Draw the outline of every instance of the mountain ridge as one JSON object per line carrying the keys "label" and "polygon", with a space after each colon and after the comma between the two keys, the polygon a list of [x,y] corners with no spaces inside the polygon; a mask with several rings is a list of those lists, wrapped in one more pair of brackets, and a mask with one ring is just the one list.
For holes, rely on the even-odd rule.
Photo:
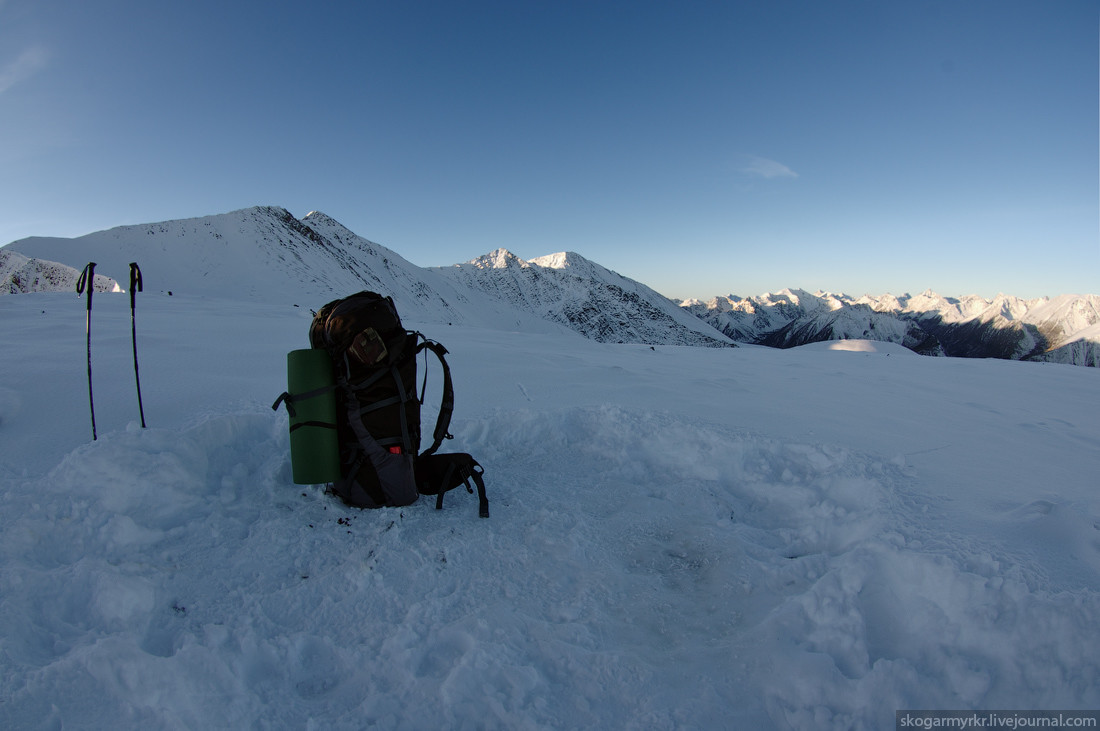
{"label": "mountain ridge", "polygon": [[737,341],[783,348],[830,339],[864,338],[899,343],[924,354],[1057,362],[1100,367],[1100,295],[1064,295],[1027,300],[1002,293],[988,300],[976,295],[945,297],[928,289],[914,297],[908,294],[852,297],[819,291],[813,295],[803,290],[787,290],[745,298],[730,295],[709,300],[685,300],[680,305]]}
{"label": "mountain ridge", "polygon": [[483,292],[509,306],[567,326],[592,339],[603,342],[691,345],[714,347],[733,347],[733,342],[707,324],[685,312],[669,300],[645,285],[629,279],[573,252],[563,252],[525,261],[506,249],[500,248],[465,263],[431,269],[466,287]]}
{"label": "mountain ridge", "polygon": [[140,262],[146,291],[232,299],[241,298],[287,304],[308,304],[316,308],[329,301],[367,288],[393,295],[405,319],[457,323],[469,323],[543,331],[558,331],[562,328],[521,312],[510,311],[488,296],[456,287],[451,281],[415,266],[390,249],[357,235],[318,210],[299,220],[282,207],[258,206],[216,215],[118,227],[70,239],[41,237],[24,238],[1,248],[34,259],[81,268],[88,259],[96,260],[102,273],[128,271],[128,261]]}
{"label": "mountain ridge", "polygon": [[[56,262],[29,258],[17,252],[0,248],[0,294],[17,294],[44,291],[74,290],[82,270]],[[93,290],[97,292],[118,292],[123,291],[116,280],[96,272],[93,278]]]}
{"label": "mountain ridge", "polygon": [[975,295],[948,297],[928,289],[916,295],[850,295],[792,289],[750,297],[725,296],[676,302],[571,250],[526,260],[501,247],[465,263],[444,267],[418,267],[389,249],[352,232],[330,216],[316,210],[299,219],[280,206],[258,206],[216,215],[118,227],[73,238],[29,237],[0,247],[0,294],[72,289],[79,271],[89,259],[97,261],[96,291],[122,291],[110,275],[123,276],[132,260],[142,263],[148,289],[213,297],[241,297],[287,303],[323,302],[367,288],[392,295],[406,319],[528,330],[567,329],[597,341],[730,347],[740,343],[788,347],[827,340],[866,339],[897,343],[922,354],[1051,361],[1100,367],[1100,295],[1065,295],[1027,300],[1002,293],[989,300]]}

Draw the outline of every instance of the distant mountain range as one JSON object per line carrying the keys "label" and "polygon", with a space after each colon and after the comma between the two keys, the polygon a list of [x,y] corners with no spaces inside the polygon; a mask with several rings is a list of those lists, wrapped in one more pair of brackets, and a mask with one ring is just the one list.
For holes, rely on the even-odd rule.
{"label": "distant mountain range", "polygon": [[530,312],[568,327],[591,339],[603,342],[624,342],[728,347],[734,344],[708,324],[648,287],[611,271],[570,251],[525,261],[503,248],[466,263],[433,269],[465,287],[482,291],[514,309]]}
{"label": "distant mountain range", "polygon": [[1027,300],[1001,294],[990,301],[977,296],[946,298],[928,290],[916,296],[851,297],[820,292],[813,294],[800,290],[784,290],[779,293],[747,298],[721,296],[706,302],[687,300],[682,306],[738,342],[785,347],[830,340],[867,339],[899,343],[919,353],[933,355],[1049,361],[1100,367],[1100,295],[1073,295]]}
{"label": "distant mountain range", "polygon": [[471,324],[489,327],[541,331],[569,329],[597,341],[727,347],[742,343],[784,348],[825,340],[864,339],[895,342],[922,354],[1052,361],[1100,367],[1100,295],[1075,295],[1027,300],[1001,295],[990,301],[976,296],[946,298],[929,291],[916,296],[852,297],[792,290],[746,298],[727,296],[679,303],[570,251],[525,261],[502,249],[451,267],[418,268],[394,252],[355,234],[323,213],[313,212],[299,220],[279,207],[256,207],[213,216],[115,228],[72,239],[36,237],[19,240],[0,249],[0,294],[74,289],[77,276],[87,261],[97,261],[96,290],[119,291],[115,277],[126,277],[131,260],[141,264],[146,290],[210,297],[257,299],[313,306],[366,288],[392,295],[404,319],[415,321]]}

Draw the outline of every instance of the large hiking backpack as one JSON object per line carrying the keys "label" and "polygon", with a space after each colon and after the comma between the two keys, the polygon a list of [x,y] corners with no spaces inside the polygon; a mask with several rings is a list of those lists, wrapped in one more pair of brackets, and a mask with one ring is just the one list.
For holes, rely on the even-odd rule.
{"label": "large hiking backpack", "polygon": [[[443,345],[403,328],[392,298],[366,291],[325,304],[314,316],[308,336],[313,349],[326,351],[332,362],[332,385],[296,394],[289,392],[281,396],[292,416],[291,428],[336,429],[339,458],[339,477],[332,481],[332,491],[349,505],[364,508],[409,505],[421,494],[437,495],[437,509],[442,507],[443,493],[462,484],[472,493],[471,480],[477,485],[480,516],[489,517],[481,466],[468,454],[435,454],[443,440],[451,438],[448,430],[454,406],[453,384]],[[416,389],[416,355],[428,350],[435,354],[442,366],[443,380],[441,404],[429,447],[420,453],[423,386],[419,398]],[[335,398],[335,424],[309,421],[294,423],[295,404],[330,394]]]}

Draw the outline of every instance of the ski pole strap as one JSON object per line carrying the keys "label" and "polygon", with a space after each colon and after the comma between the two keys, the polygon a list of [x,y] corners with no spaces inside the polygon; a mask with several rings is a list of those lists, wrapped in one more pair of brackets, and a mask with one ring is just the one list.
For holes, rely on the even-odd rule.
{"label": "ski pole strap", "polygon": [[88,309],[91,310],[91,302],[94,278],[94,274],[95,262],[89,262],[84,268],[78,279],[76,286],[76,292],[83,295],[86,285],[88,290]]}

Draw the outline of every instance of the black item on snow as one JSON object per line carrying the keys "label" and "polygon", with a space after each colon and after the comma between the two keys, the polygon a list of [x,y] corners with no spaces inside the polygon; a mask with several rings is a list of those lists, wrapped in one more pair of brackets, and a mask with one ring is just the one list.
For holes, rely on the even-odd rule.
{"label": "black item on snow", "polygon": [[90,261],[83,270],[76,284],[76,290],[79,295],[84,293],[86,286],[87,292],[86,325],[87,359],[87,368],[89,392],[89,402],[93,435],[93,441],[97,440],[92,383],[91,349],[90,330],[90,319],[92,307],[92,300],[94,285],[94,269],[96,264]]}
{"label": "black item on snow", "polygon": [[[403,327],[391,297],[365,291],[326,304],[315,315],[308,334],[312,348],[327,350],[333,362],[336,391],[341,478],[333,483],[333,492],[349,505],[364,508],[409,505],[417,499],[422,484],[429,494],[440,494],[472,477],[478,483],[482,517],[488,514],[479,464],[467,455],[435,455],[443,440],[452,438],[448,430],[454,406],[453,385],[443,346]],[[430,446],[420,453],[422,389],[419,399],[416,392],[416,355],[429,350],[436,355],[443,369],[442,399]],[[467,475],[454,484],[442,488],[444,473],[449,481],[459,474]]]}
{"label": "black item on snow", "polygon": [[138,264],[131,262],[130,267],[130,297],[133,351],[135,378],[140,416],[142,428],[146,428],[141,395],[137,350],[135,308],[135,293],[143,290],[142,277]]}
{"label": "black item on snow", "polygon": [[483,470],[479,463],[470,455],[465,453],[428,454],[418,459],[416,466],[417,489],[421,495],[437,495],[436,510],[442,510],[444,493],[463,484],[469,494],[473,494],[474,490],[470,483],[471,478],[476,485],[479,501],[479,515],[483,518],[489,518],[488,501],[486,495],[484,482],[482,478]]}

